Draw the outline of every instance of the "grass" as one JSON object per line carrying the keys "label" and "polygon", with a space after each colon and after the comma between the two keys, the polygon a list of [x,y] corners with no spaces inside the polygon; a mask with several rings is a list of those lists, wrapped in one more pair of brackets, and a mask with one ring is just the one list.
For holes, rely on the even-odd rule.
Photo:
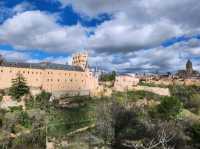
{"label": "grass", "polygon": [[83,106],[82,106],[75,108],[53,108],[50,110],[48,126],[48,136],[63,136],[63,138],[66,134],[79,128],[87,126],[95,122],[95,111],[98,101],[90,100],[91,101],[87,101],[87,103]]}
{"label": "grass", "polygon": [[129,101],[136,101],[141,99],[154,100],[160,100],[161,96],[158,95],[151,92],[143,91],[130,91],[126,92],[114,92],[112,96],[117,99],[121,101],[122,100],[127,99]]}

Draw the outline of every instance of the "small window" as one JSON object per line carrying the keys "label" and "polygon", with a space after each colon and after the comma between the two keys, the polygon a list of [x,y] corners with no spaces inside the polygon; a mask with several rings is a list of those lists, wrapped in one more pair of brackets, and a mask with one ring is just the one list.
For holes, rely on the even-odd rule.
{"label": "small window", "polygon": [[0,71],[3,72],[3,70]]}

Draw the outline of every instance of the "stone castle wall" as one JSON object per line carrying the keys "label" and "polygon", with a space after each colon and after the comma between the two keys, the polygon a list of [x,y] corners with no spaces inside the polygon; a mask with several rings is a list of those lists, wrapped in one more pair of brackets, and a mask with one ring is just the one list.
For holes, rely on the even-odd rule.
{"label": "stone castle wall", "polygon": [[87,71],[80,71],[64,70],[44,69],[23,68],[14,67],[10,67],[0,66],[0,89],[5,89],[11,87],[12,83],[12,79],[16,78],[17,73],[19,73],[23,75],[27,82],[28,86],[36,88],[40,88],[44,90],[49,92],[62,91],[75,91],[86,90],[93,91],[97,89],[98,87],[98,83],[97,79],[93,76],[91,72]]}

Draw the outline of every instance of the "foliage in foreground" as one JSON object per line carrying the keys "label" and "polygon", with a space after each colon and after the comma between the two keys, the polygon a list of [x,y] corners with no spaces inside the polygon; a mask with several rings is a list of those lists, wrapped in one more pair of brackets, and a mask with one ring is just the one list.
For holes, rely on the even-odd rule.
{"label": "foliage in foreground", "polygon": [[[174,147],[178,149],[182,149],[188,147],[187,141],[185,139],[184,129],[172,119],[167,121],[159,118],[152,120],[150,116],[146,110],[146,112],[141,109],[127,108],[126,105],[122,105],[116,102],[117,101],[112,101],[112,102],[100,104],[97,109],[97,125],[96,132],[97,130],[97,135],[103,139],[106,146],[110,146],[110,148],[115,149],[134,149],[132,148],[141,149],[149,149],[147,148],[158,149],[172,148]],[[143,113],[142,116],[138,113]]]}

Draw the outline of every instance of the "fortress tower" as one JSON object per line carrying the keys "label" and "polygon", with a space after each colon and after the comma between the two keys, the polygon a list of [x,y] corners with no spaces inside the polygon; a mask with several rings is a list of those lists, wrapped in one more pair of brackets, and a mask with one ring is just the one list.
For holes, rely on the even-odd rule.
{"label": "fortress tower", "polygon": [[84,71],[87,67],[88,61],[88,53],[86,52],[79,52],[81,53],[77,53],[73,55],[72,65],[74,66],[78,66],[82,68]]}

